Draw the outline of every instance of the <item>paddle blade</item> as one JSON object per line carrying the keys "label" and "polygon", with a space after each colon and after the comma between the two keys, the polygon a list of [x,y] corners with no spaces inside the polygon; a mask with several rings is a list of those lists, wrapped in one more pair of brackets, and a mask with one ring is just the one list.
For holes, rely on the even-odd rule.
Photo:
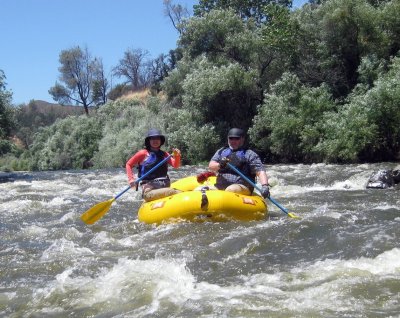
{"label": "paddle blade", "polygon": [[288,213],[288,216],[292,218],[299,219],[300,219],[302,218],[292,213]]}
{"label": "paddle blade", "polygon": [[81,219],[84,223],[89,224],[93,224],[96,222],[106,214],[115,200],[115,198],[110,199],[110,200],[99,203],[92,207],[83,214],[82,213]]}

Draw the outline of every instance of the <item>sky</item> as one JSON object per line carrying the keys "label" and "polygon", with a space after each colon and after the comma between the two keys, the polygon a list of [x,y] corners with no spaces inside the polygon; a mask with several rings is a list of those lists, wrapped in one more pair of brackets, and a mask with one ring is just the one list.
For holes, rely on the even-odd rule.
{"label": "sky", "polygon": [[[167,54],[170,50],[175,48],[179,35],[169,19],[164,14],[163,0],[1,0],[1,7],[2,13],[0,21],[1,38],[0,57],[0,70],[3,70],[6,77],[6,90],[11,91],[13,95],[12,101],[13,105],[27,104],[32,100],[42,100],[52,103],[56,103],[47,92],[59,79],[59,56],[61,51],[70,49],[77,46],[83,48],[87,47],[92,57],[101,58],[106,72],[111,79],[111,69],[116,66],[128,49],[141,49],[149,51],[149,58],[155,59],[162,53]],[[187,7],[190,13],[197,0],[174,0],[173,4],[180,4]],[[293,0],[293,7],[300,7],[308,0]],[[113,86],[123,79],[112,78]]]}

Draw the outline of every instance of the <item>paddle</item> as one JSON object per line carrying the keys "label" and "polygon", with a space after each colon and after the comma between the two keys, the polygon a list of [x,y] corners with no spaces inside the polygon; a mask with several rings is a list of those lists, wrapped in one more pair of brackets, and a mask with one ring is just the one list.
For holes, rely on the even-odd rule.
{"label": "paddle", "polygon": [[[261,193],[261,189],[253,182],[247,177],[239,170],[234,166],[228,162],[227,165],[233,170],[237,173],[244,179]],[[287,210],[287,209],[282,206],[276,201],[271,197],[268,197],[268,199],[278,207],[291,218],[301,218],[291,213]]]}
{"label": "paddle", "polygon": [[[103,202],[99,203],[92,207],[83,214],[82,213],[81,219],[84,223],[89,224],[93,224],[96,222],[106,214],[110,208],[113,202],[121,196],[131,188],[131,186],[127,187],[113,198]],[[163,164],[173,156],[171,154],[165,158],[159,163],[142,176],[135,181],[135,184],[139,182],[144,178],[155,170]]]}

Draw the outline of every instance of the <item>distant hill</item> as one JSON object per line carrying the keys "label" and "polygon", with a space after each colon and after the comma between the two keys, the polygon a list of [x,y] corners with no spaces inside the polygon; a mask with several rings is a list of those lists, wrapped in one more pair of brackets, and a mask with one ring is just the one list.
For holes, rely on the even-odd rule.
{"label": "distant hill", "polygon": [[33,140],[33,135],[37,132],[40,127],[48,126],[54,123],[57,119],[61,119],[70,116],[78,116],[84,114],[84,108],[80,106],[66,105],[55,104],[40,100],[32,100],[26,105],[19,106],[16,117],[18,127],[14,132],[14,136],[20,140],[25,147],[29,147]]}
{"label": "distant hill", "polygon": [[28,105],[24,106],[22,106],[22,109],[26,108],[26,111],[30,112],[31,111],[39,113],[46,114],[53,112],[65,115],[64,118],[65,117],[69,115],[79,115],[84,114],[84,108],[81,106],[66,105],[62,105],[54,103],[50,103],[42,100],[31,100]]}

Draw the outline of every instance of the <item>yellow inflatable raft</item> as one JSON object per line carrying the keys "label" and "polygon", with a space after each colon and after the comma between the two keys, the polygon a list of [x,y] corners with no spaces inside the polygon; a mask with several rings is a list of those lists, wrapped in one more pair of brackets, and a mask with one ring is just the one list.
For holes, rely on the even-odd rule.
{"label": "yellow inflatable raft", "polygon": [[142,222],[152,224],[170,223],[182,221],[199,222],[209,221],[212,222],[219,222],[232,220],[243,221],[248,221],[261,220],[265,219],[267,212],[267,206],[262,197],[255,195],[248,196],[220,190],[208,190],[207,187],[215,183],[215,177],[211,177],[201,185],[197,181],[196,176],[181,179],[171,184],[171,187],[184,191],[184,192],[149,202],[144,202],[141,206],[138,212],[138,219]]}

